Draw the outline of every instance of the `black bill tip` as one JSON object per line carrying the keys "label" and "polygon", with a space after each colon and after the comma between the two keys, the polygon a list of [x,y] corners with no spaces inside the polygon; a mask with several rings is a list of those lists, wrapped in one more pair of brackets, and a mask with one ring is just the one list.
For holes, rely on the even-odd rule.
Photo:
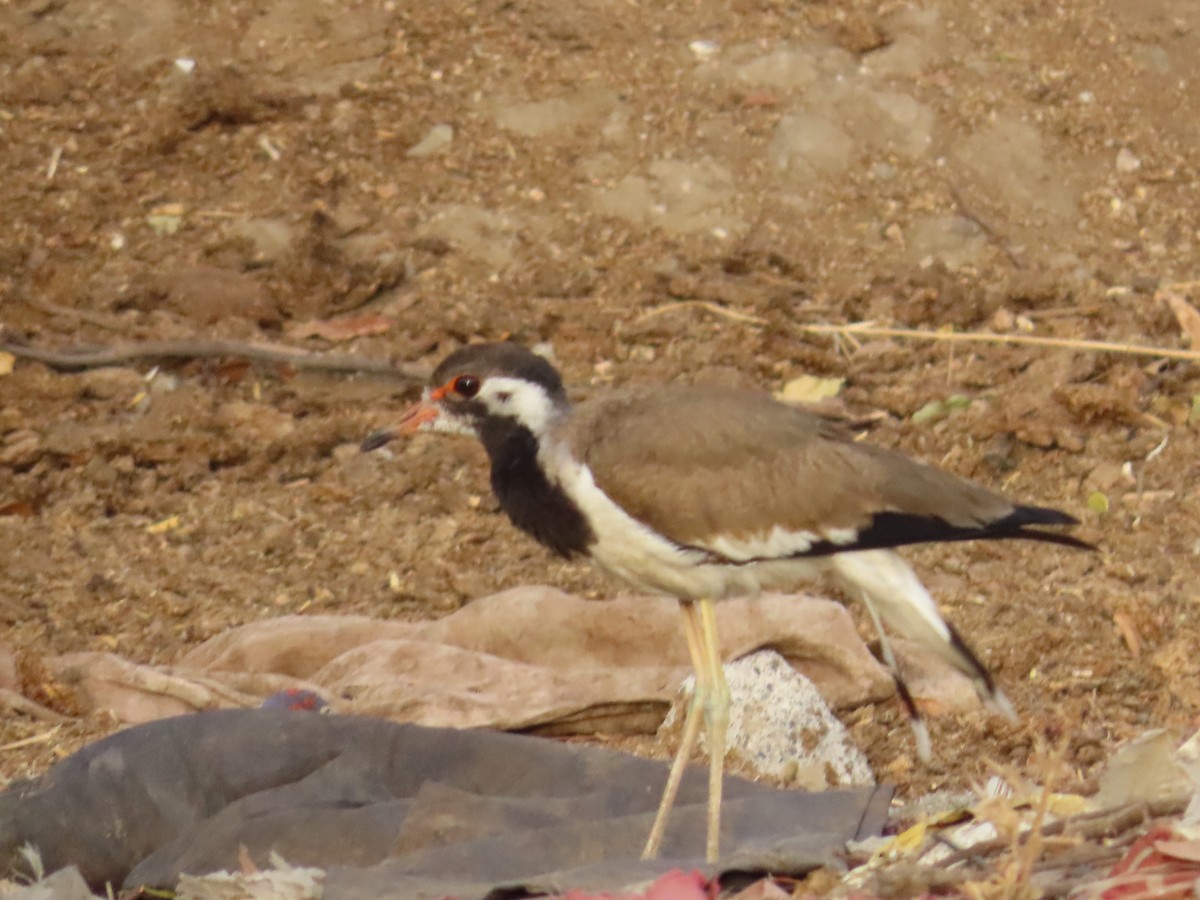
{"label": "black bill tip", "polygon": [[395,434],[393,430],[382,429],[371,433],[364,439],[360,446],[360,451],[364,453],[376,450],[384,446],[394,438]]}

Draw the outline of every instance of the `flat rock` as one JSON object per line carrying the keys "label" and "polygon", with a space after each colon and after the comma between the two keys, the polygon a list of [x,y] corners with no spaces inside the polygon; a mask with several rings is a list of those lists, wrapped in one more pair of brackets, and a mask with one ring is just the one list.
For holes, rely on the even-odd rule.
{"label": "flat rock", "polygon": [[514,261],[518,244],[517,236],[523,224],[507,214],[495,212],[481,207],[462,204],[452,204],[441,208],[430,218],[421,231],[421,237],[441,239],[448,242],[461,252],[496,269],[506,269]]}
{"label": "flat rock", "polygon": [[616,92],[603,88],[588,88],[574,94],[537,101],[499,105],[494,112],[495,121],[503,129],[528,137],[540,137],[580,126],[607,116],[619,105]]}

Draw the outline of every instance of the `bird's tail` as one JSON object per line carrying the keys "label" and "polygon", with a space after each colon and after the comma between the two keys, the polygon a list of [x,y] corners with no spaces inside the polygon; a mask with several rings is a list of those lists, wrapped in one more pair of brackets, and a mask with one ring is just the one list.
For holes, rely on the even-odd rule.
{"label": "bird's tail", "polygon": [[[830,560],[837,575],[863,596],[879,626],[879,619],[900,635],[921,645],[970,678],[980,697],[988,708],[1014,722],[1017,717],[1012,704],[998,687],[991,674],[954,628],[943,619],[933,599],[904,560],[887,549],[838,554]],[[912,715],[916,710],[894,661],[884,656],[900,686],[901,696]],[[881,638],[886,648],[886,637],[879,628]]]}

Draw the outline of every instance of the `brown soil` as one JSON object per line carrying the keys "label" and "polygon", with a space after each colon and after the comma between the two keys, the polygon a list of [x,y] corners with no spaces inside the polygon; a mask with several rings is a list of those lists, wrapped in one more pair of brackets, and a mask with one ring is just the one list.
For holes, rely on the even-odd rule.
{"label": "brown soil", "polygon": [[[272,341],[320,351],[333,345],[294,329],[344,313],[386,315],[387,330],[341,344],[337,350],[429,364],[466,339],[508,337],[551,344],[569,381],[583,390],[611,381],[734,380],[774,389],[803,372],[844,375],[847,413],[879,416],[869,436],[1024,498],[1079,514],[1096,555],[1039,545],[954,546],[912,553],[945,610],[988,660],[1024,718],[1017,728],[977,714],[934,721],[936,766],[917,765],[899,707],[887,703],[846,716],[879,773],[909,794],[980,780],[990,760],[1024,766],[1038,737],[1069,735],[1068,758],[1082,786],[1119,741],[1155,726],[1188,733],[1200,715],[1200,427],[1187,421],[1200,385],[1195,363],[1024,347],[806,335],[805,324],[862,321],[1185,346],[1159,288],[1196,278],[1200,121],[1200,6],[1189,0],[1083,0],[1074,4],[929,1],[575,3],[235,2],[17,2],[0,4],[0,318],[4,340],[54,347],[194,337]],[[585,566],[560,563],[511,529],[490,498],[481,451],[471,443],[417,438],[385,456],[358,454],[357,442],[400,409],[412,390],[406,383],[212,360],[65,373],[22,360],[0,380],[0,639],[18,650],[26,689],[54,708],[69,709],[69,691],[42,678],[43,655],[98,648],[157,663],[237,623],[301,611],[429,618],[516,583],[543,582],[599,598],[618,588]],[[95,716],[48,733],[48,723],[9,714],[0,724],[0,752],[0,782],[35,772],[115,726]],[[970,406],[935,422],[912,420],[915,410],[960,393]],[[454,128],[449,146],[424,156],[408,154],[439,123]],[[1107,514],[1088,509],[1094,491],[1109,497]]]}

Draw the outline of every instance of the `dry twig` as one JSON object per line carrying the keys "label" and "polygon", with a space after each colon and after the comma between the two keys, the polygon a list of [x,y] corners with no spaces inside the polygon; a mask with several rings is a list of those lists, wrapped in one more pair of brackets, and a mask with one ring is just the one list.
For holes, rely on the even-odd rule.
{"label": "dry twig", "polygon": [[287,365],[302,370],[342,373],[361,373],[392,377],[409,382],[423,382],[429,373],[423,366],[362,357],[351,354],[312,353],[278,345],[254,344],[227,340],[184,339],[178,340],[140,342],[93,349],[76,348],[56,351],[0,341],[0,349],[20,358],[41,362],[55,369],[70,371],[127,364],[156,359],[242,358],[252,362]]}

